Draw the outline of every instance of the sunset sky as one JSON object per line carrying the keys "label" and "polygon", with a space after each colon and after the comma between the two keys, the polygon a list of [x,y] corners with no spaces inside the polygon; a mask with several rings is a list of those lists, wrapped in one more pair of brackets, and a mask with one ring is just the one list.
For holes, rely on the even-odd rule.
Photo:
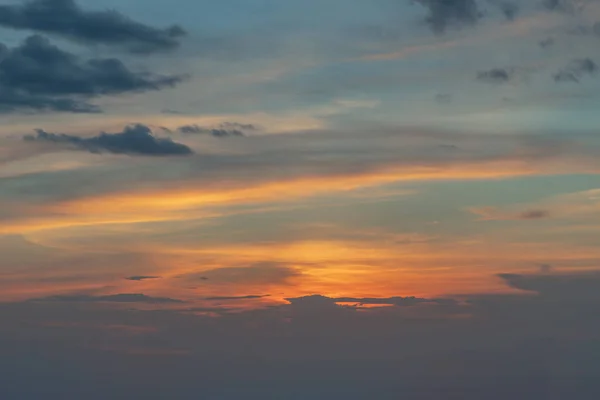
{"label": "sunset sky", "polygon": [[1,0],[0,15],[0,400],[158,399],[376,399],[597,399],[600,394],[600,132],[600,2],[593,0],[93,0]]}

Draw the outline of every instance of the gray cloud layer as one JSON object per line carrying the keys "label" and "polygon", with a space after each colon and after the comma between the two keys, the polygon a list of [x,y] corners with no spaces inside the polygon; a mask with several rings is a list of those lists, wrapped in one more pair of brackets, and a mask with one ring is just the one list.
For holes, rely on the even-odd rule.
{"label": "gray cloud layer", "polygon": [[[164,394],[177,399],[217,398],[225,400],[244,399],[295,399],[318,398],[357,400],[372,398],[387,400],[447,399],[480,400],[530,399],[534,400],[597,399],[600,394],[598,352],[599,347],[600,275],[595,273],[509,274],[500,276],[510,287],[534,292],[525,294],[468,295],[466,303],[452,306],[420,304],[415,307],[389,307],[358,310],[325,302],[317,304],[299,302],[260,310],[222,314],[217,318],[179,310],[144,311],[102,306],[96,302],[55,301],[0,304],[0,372],[4,378],[0,396],[7,400],[40,399],[86,399],[90,400],[143,398],[162,399]],[[218,311],[211,308],[197,308],[198,313]]]}
{"label": "gray cloud layer", "polygon": [[137,124],[126,127],[122,132],[116,133],[102,133],[97,136],[87,138],[71,135],[50,133],[43,130],[38,130],[36,135],[25,136],[25,140],[31,142],[38,142],[68,145],[94,153],[99,153],[106,152],[118,154],[144,155],[153,156],[180,155],[189,155],[194,152],[187,146],[183,144],[175,142],[168,138],[158,138],[153,135],[150,128],[141,124]]}
{"label": "gray cloud layer", "polygon": [[176,25],[162,29],[143,24],[115,11],[84,11],[72,0],[31,0],[19,5],[0,5],[0,26],[21,30],[31,30],[49,34],[55,34],[72,40],[89,43],[96,43],[120,47],[124,47],[128,50],[135,53],[149,53],[157,51],[173,49],[179,46],[181,37],[186,34],[182,28]]}

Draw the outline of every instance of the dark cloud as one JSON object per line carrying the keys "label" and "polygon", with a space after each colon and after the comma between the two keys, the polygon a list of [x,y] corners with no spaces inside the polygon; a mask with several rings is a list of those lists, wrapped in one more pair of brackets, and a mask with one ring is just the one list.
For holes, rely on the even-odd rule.
{"label": "dark cloud", "polygon": [[517,16],[519,12],[519,7],[516,3],[510,2],[503,2],[499,4],[500,9],[505,17],[506,19],[511,21],[515,19]]}
{"label": "dark cloud", "polygon": [[539,41],[539,46],[543,48],[547,48],[550,47],[555,44],[555,42],[554,38],[550,37],[549,38]]}
{"label": "dark cloud", "polygon": [[578,24],[580,25],[571,26],[566,28],[565,33],[570,35],[579,36],[586,36],[590,35],[594,33],[593,28],[593,26],[591,27],[587,25]]}
{"label": "dark cloud", "polygon": [[489,83],[500,84],[509,82],[513,77],[514,73],[511,69],[501,68],[494,68],[486,71],[482,71],[477,74],[477,79],[483,82]]}
{"label": "dark cloud", "polygon": [[218,296],[208,297],[204,298],[204,300],[213,301],[227,301],[244,300],[248,300],[265,298],[271,296],[269,295],[247,295],[243,296]]}
{"label": "dark cloud", "polygon": [[302,274],[296,269],[288,266],[270,262],[254,264],[246,267],[235,267],[219,268],[206,271],[197,276],[193,275],[183,275],[184,278],[192,279],[197,279],[210,282],[216,284],[233,284],[238,283],[257,284],[284,283],[293,278],[300,276]]}
{"label": "dark cloud", "polygon": [[176,110],[170,109],[164,109],[160,111],[164,114],[181,115],[185,113]]}
{"label": "dark cloud", "polygon": [[445,150],[447,150],[454,151],[459,149],[459,147],[455,145],[449,144],[443,144],[439,145],[439,147]]}
{"label": "dark cloud", "polygon": [[153,297],[142,294],[117,294],[113,295],[98,296],[82,295],[63,295],[53,296],[37,299],[29,300],[36,302],[52,302],[95,303],[103,302],[126,303],[137,303],[158,304],[181,303],[185,303],[181,300],[161,297]]}
{"label": "dark cloud", "polygon": [[540,266],[539,264],[540,272],[540,273],[547,274],[552,272],[553,270],[553,266],[549,264],[541,264]]}
{"label": "dark cloud", "polygon": [[583,77],[587,76],[591,76],[596,74],[598,70],[598,66],[595,61],[589,58],[584,58],[571,61],[569,65],[557,72],[554,76],[554,80],[557,82],[571,82],[578,83]]}
{"label": "dark cloud", "polygon": [[507,285],[513,288],[521,290],[535,292],[543,297],[559,298],[578,301],[585,300],[593,300],[600,304],[600,271],[573,273],[552,273],[552,268],[545,268],[545,274],[502,274],[498,275]]}
{"label": "dark cloud", "polygon": [[518,219],[527,220],[536,220],[549,218],[551,215],[549,211],[545,210],[528,210],[523,212],[518,215]]}
{"label": "dark cloud", "polygon": [[562,8],[565,2],[562,0],[544,0],[542,3],[542,5],[546,8],[550,10],[556,10]]}
{"label": "dark cloud", "polygon": [[58,112],[85,113],[100,113],[102,110],[97,106],[81,100],[66,98],[56,98],[49,96],[32,95],[20,92],[16,89],[8,89],[0,87],[0,113],[21,112],[53,111]]}
{"label": "dark cloud", "polygon": [[134,281],[139,281],[155,279],[160,279],[160,277],[158,276],[151,276],[140,275],[136,276],[132,276],[124,278],[127,280]]}
{"label": "dark cloud", "polygon": [[168,138],[158,138],[153,135],[150,128],[141,124],[138,124],[125,127],[123,131],[118,133],[102,133],[93,137],[82,137],[66,134],[49,133],[43,130],[37,130],[35,135],[25,136],[25,140],[31,142],[38,142],[68,145],[94,153],[109,152],[107,153],[138,155],[157,156],[180,155],[189,155],[194,152],[187,146],[183,144],[175,142]]}
{"label": "dark cloud", "polygon": [[248,124],[233,122],[223,122],[218,126],[222,129],[236,129],[250,131],[258,130],[257,126],[253,124]]}
{"label": "dark cloud", "polygon": [[186,134],[202,134],[211,135],[215,137],[242,136],[246,135],[239,129],[238,124],[230,126],[221,126],[217,128],[207,128],[194,124],[190,125],[185,125],[177,128],[178,132]]}
{"label": "dark cloud", "polygon": [[354,303],[358,305],[382,305],[405,306],[413,306],[421,304],[432,304],[445,305],[456,304],[456,301],[452,299],[429,299],[413,297],[400,297],[378,298],[366,298],[344,297],[333,298],[320,295],[313,295],[296,298],[287,298],[286,300],[292,304],[315,304]]}
{"label": "dark cloud", "polygon": [[570,13],[582,11],[586,4],[578,0],[542,0],[542,6],[548,10],[553,11],[559,12]]}
{"label": "dark cloud", "polygon": [[20,45],[12,49],[0,44],[0,111],[29,110],[41,110],[87,112],[99,112],[98,107],[86,102],[91,98],[106,95],[115,95],[159,90],[166,87],[172,87],[181,81],[181,76],[157,75],[146,72],[135,72],[127,68],[118,58],[95,58],[84,60],[73,54],[60,49],[41,36],[34,35],[29,37]]}
{"label": "dark cloud", "polygon": [[362,305],[384,305],[407,306],[412,306],[422,304],[455,304],[455,301],[451,299],[431,299],[412,297],[400,297],[378,298],[362,298],[342,297],[332,299],[336,302],[355,303]]}
{"label": "dark cloud", "polygon": [[436,34],[444,33],[449,28],[454,27],[459,28],[463,26],[470,26],[475,25],[482,16],[477,3],[475,0],[414,0],[419,4],[428,9],[428,15],[426,18],[426,22]]}
{"label": "dark cloud", "polygon": [[447,93],[440,93],[435,96],[435,101],[439,103],[448,104],[446,103],[451,103],[453,99],[453,97],[451,94]]}
{"label": "dark cloud", "polygon": [[18,5],[0,5],[0,25],[9,28],[20,30],[30,30],[57,35],[80,42],[123,47],[134,53],[148,53],[173,49],[179,46],[180,40],[186,33],[182,28],[176,25],[163,29],[150,26],[136,21],[114,10],[98,11],[84,11],[72,0],[31,0]]}

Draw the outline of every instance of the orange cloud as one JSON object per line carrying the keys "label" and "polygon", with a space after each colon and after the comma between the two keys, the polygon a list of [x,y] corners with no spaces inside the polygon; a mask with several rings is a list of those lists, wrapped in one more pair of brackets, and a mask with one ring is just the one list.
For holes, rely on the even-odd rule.
{"label": "orange cloud", "polygon": [[[282,203],[315,196],[361,190],[398,182],[407,182],[423,180],[448,180],[499,179],[514,176],[535,174],[538,170],[526,161],[506,160],[479,164],[473,163],[443,166],[385,167],[365,173],[328,175],[253,182],[216,182],[201,189],[193,188],[202,184],[191,181],[184,181],[162,188],[121,192],[62,201],[54,204],[36,206],[22,217],[6,221],[0,227],[0,234],[28,233],[38,231],[84,226],[185,220],[217,217],[227,213],[222,207],[266,203]],[[373,191],[373,198],[379,193],[385,196],[385,192]],[[359,195],[365,197],[364,191]]]}

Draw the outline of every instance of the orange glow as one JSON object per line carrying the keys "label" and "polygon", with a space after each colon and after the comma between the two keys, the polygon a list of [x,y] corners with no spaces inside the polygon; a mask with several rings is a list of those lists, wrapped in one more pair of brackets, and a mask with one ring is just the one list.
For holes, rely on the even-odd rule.
{"label": "orange glow", "polygon": [[[547,243],[531,244],[518,244],[487,239],[448,242],[424,241],[400,245],[386,241],[384,232],[378,237],[374,232],[372,238],[354,241],[333,240],[260,243],[198,247],[148,243],[146,248],[135,248],[131,251],[152,254],[157,266],[146,272],[161,278],[134,282],[126,280],[122,277],[104,278],[98,276],[72,283],[29,283],[26,272],[2,286],[2,299],[20,299],[65,293],[75,293],[92,289],[103,295],[125,293],[143,293],[149,296],[166,297],[183,300],[186,304],[165,304],[168,308],[219,307],[245,309],[284,303],[286,298],[318,294],[330,297],[375,298],[401,296],[434,297],[452,294],[503,292],[510,291],[494,275],[501,272],[515,271],[515,265],[521,266],[520,271],[532,271],[540,260],[551,259],[573,262],[600,256],[599,250],[592,248],[573,248],[567,245],[549,247]],[[244,276],[221,282],[218,278],[200,279],[206,272],[230,268],[241,270],[265,263],[290,271],[288,275],[261,273],[258,280]],[[223,301],[206,299],[214,296],[232,298]],[[248,295],[270,296],[245,300]],[[132,265],[135,271],[143,270],[143,265]]]}
{"label": "orange glow", "polygon": [[195,186],[194,182],[179,182],[178,186],[158,189],[115,193],[71,200],[39,207],[34,214],[41,216],[26,216],[3,224],[0,228],[0,234],[20,234],[37,231],[83,226],[186,220],[219,216],[224,212],[213,211],[215,207],[220,207],[267,202],[281,203],[308,197],[350,191],[398,182],[406,182],[420,180],[445,180],[498,179],[513,176],[534,174],[537,170],[526,163],[514,161],[490,162],[484,165],[467,165],[438,167],[388,168],[375,172],[353,175],[320,176],[292,179],[283,181],[259,182],[248,184],[244,182],[216,185],[199,190],[189,188]]}
{"label": "orange glow", "polygon": [[[24,217],[6,221],[0,228],[0,233],[21,234],[33,243],[78,254],[94,251],[117,254],[134,253],[146,256],[127,268],[162,278],[134,283],[117,276],[84,278],[70,283],[29,281],[26,272],[19,278],[3,285],[2,299],[21,299],[65,293],[79,293],[92,290],[102,294],[136,293],[182,300],[187,303],[159,305],[181,309],[218,307],[244,309],[284,303],[286,298],[318,294],[330,297],[380,297],[409,296],[426,297],[479,292],[500,292],[508,290],[493,274],[535,267],[542,259],[564,260],[572,262],[600,257],[597,249],[564,245],[550,247],[547,242],[509,241],[513,237],[505,231],[457,238],[395,233],[383,230],[347,232],[342,228],[317,226],[309,229],[326,229],[326,239],[313,240],[291,239],[269,242],[190,244],[164,236],[160,226],[149,227],[141,224],[151,222],[178,222],[213,219],[245,212],[268,212],[282,206],[311,206],[297,200],[338,193],[340,202],[403,196],[410,192],[397,187],[385,191],[387,184],[420,180],[496,179],[540,173],[528,162],[504,161],[442,167],[392,167],[366,173],[245,182],[231,182],[203,185],[193,182],[179,182],[171,186],[147,190],[134,190],[68,200],[22,210]],[[259,280],[235,276],[226,282],[198,279],[204,272],[230,268],[242,269],[268,262],[287,271],[287,275],[261,275]],[[207,297],[234,297],[224,302],[207,301]],[[480,224],[474,216],[466,213],[467,223]],[[271,296],[244,300],[245,295]],[[74,265],[69,267],[73,271],[83,266]],[[351,232],[357,239],[346,239]],[[252,206],[239,210],[233,206]],[[551,165],[564,172],[561,165]]]}
{"label": "orange glow", "polygon": [[[548,258],[573,260],[599,256],[597,249],[579,250],[575,256],[568,246],[548,248],[547,244],[523,245],[504,243],[487,244],[474,242],[450,243],[424,242],[398,246],[374,239],[370,241],[305,241],[286,243],[260,243],[244,245],[226,245],[192,249],[179,246],[151,245],[145,250],[154,253],[162,266],[151,271],[162,278],[133,283],[120,279],[102,282],[108,289],[103,290],[102,294],[137,293],[185,300],[191,305],[204,303],[203,298],[213,296],[242,296],[254,294],[271,296],[246,302],[227,302],[224,306],[253,307],[280,302],[285,298],[316,294],[332,297],[380,297],[409,296],[428,297],[456,293],[494,292],[507,290],[493,274],[507,271],[510,265],[527,263],[533,267],[538,260]],[[296,271],[287,278],[275,277],[257,281],[243,279],[222,284],[217,281],[198,279],[204,272],[221,268],[244,268],[266,262]],[[50,285],[33,288],[25,283],[23,288],[13,282],[10,293],[4,295],[20,296],[84,288],[84,285]]]}

